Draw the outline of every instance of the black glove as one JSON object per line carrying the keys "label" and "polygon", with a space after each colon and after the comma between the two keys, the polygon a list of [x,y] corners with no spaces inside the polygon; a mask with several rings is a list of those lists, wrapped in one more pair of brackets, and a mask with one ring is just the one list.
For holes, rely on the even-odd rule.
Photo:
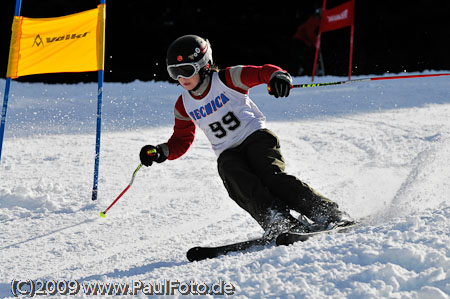
{"label": "black glove", "polygon": [[269,94],[275,96],[276,98],[281,97],[287,97],[289,94],[292,87],[292,79],[289,73],[282,71],[278,71],[274,73],[273,73],[270,80],[269,85]]}
{"label": "black glove", "polygon": [[164,162],[167,158],[169,154],[169,149],[167,145],[165,144],[161,144],[156,146],[150,145],[143,146],[140,152],[140,160],[142,164],[146,166],[150,166],[155,162],[160,163]]}

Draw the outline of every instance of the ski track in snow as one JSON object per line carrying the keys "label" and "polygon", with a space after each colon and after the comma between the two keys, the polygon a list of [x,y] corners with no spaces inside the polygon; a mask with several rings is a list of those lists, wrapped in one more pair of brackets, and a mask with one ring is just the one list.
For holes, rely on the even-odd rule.
{"label": "ski track in snow", "polygon": [[[321,193],[331,198],[356,218],[366,218],[364,225],[349,233],[322,236],[286,247],[256,248],[244,253],[235,253],[215,259],[189,263],[184,256],[189,247],[203,245],[219,245],[260,236],[262,232],[258,225],[228,197],[217,173],[216,159],[205,136],[198,130],[192,148],[181,159],[140,169],[132,186],[103,219],[98,216],[129,183],[132,173],[139,163],[138,152],[143,145],[165,142],[173,130],[173,103],[182,89],[172,84],[152,82],[105,83],[98,203],[90,202],[94,161],[96,94],[96,84],[53,85],[12,82],[11,93],[0,172],[0,297],[12,297],[11,284],[12,279],[75,280],[81,282],[161,282],[165,280],[213,284],[221,280],[233,284],[238,298],[439,298],[449,298],[450,290],[450,123],[450,87],[447,77],[405,80],[392,80],[293,90],[288,100],[269,97],[263,85],[252,89],[250,95],[267,117],[269,126],[280,138],[288,172],[297,176]],[[325,82],[343,80],[336,77],[323,77],[319,80]],[[293,80],[308,82],[308,77]],[[78,297],[86,296],[80,290]],[[0,90],[5,86],[1,79]]]}

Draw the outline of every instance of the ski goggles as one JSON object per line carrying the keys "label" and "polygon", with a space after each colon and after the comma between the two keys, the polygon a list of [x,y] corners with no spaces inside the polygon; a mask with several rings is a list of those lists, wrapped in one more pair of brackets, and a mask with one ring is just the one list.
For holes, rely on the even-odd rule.
{"label": "ski goggles", "polygon": [[167,70],[169,74],[172,79],[177,80],[181,77],[186,79],[190,79],[191,78],[201,70],[200,65],[197,63],[183,63],[181,64],[171,65],[167,67]]}

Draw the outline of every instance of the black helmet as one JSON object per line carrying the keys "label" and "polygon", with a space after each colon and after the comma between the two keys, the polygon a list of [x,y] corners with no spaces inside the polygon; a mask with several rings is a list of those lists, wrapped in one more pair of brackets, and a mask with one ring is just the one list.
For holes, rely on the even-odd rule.
{"label": "black helmet", "polygon": [[186,78],[190,78],[201,71],[202,69],[212,65],[212,50],[208,40],[195,35],[185,35],[177,39],[169,46],[166,59],[167,69],[169,74],[172,79],[177,80],[180,76]]}

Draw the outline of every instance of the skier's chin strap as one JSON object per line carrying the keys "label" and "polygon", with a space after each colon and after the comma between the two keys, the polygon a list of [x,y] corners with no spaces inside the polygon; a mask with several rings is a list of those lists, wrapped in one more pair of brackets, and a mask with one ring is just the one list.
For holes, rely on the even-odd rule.
{"label": "skier's chin strap", "polygon": [[204,92],[208,89],[209,83],[210,85],[211,79],[210,72],[204,69],[203,69],[199,72],[200,78],[200,80],[198,84],[190,91],[192,95],[197,96],[197,97],[202,96]]}

